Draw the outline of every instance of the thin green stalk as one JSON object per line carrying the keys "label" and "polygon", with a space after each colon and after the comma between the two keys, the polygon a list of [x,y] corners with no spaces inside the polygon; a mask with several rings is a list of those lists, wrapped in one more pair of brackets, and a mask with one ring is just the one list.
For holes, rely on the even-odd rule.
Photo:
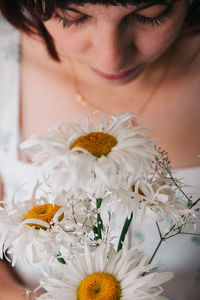
{"label": "thin green stalk", "polygon": [[171,238],[179,234],[187,235],[200,236],[200,234],[196,233],[192,233],[182,232],[179,232],[175,233],[175,234],[165,238],[166,240]]}
{"label": "thin green stalk", "polygon": [[160,239],[160,240],[151,258],[149,262],[148,261],[148,265],[149,263],[150,265],[153,260],[161,245],[163,241],[163,239]]}
{"label": "thin green stalk", "polygon": [[200,203],[200,198],[198,199],[189,207],[190,209],[194,207],[199,201]]}
{"label": "thin green stalk", "polygon": [[200,234],[198,233],[192,233],[184,232],[180,232],[180,234],[189,235],[200,236]]}
{"label": "thin green stalk", "polygon": [[183,195],[188,201],[189,204],[191,201],[191,200],[186,194],[183,190],[177,183],[168,167],[166,167],[163,163],[159,163],[159,166],[166,170],[168,173],[170,177],[174,184]]}
{"label": "thin green stalk", "polygon": [[148,263],[149,264],[152,262],[160,247],[162,243],[165,239],[162,235],[160,228],[157,222],[156,223],[157,229],[159,233],[160,239],[160,240],[153,254]]}
{"label": "thin green stalk", "polygon": [[160,238],[162,239],[162,234],[159,226],[157,222],[156,221],[156,225],[159,233]]}
{"label": "thin green stalk", "polygon": [[[163,241],[167,240],[179,234],[183,234],[187,235],[187,234],[189,235],[200,236],[200,234],[196,233],[189,233],[181,232],[181,230],[183,226],[184,225],[179,226],[181,227],[175,228],[175,225],[172,226],[168,232],[163,235],[162,234],[159,226],[157,222],[156,221],[156,225],[159,233],[160,239],[160,240],[149,262],[149,264],[150,264],[154,258],[158,251]],[[172,233],[169,237],[168,235],[174,231],[176,230],[176,231],[173,235]]]}
{"label": "thin green stalk", "polygon": [[121,250],[122,246],[124,241],[129,228],[131,222],[133,217],[133,211],[130,216],[130,218],[126,218],[122,231],[120,237],[117,249],[117,252]]}
{"label": "thin green stalk", "polygon": [[[102,233],[103,223],[101,218],[100,213],[97,213],[97,239],[102,239]],[[97,198],[96,201],[97,211],[101,206],[102,202],[102,198]]]}

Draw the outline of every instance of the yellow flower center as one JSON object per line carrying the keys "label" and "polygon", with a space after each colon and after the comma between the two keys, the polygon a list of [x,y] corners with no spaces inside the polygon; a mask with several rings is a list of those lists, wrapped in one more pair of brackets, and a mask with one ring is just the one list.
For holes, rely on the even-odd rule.
{"label": "yellow flower center", "polygon": [[[57,212],[61,207],[57,205],[49,204],[44,204],[42,205],[38,205],[32,208],[27,214],[24,219],[24,220],[29,219],[36,219],[44,221],[49,224]],[[30,224],[26,224],[32,227],[36,227],[36,229],[46,229],[44,226],[36,224]],[[63,219],[64,215],[65,214],[61,214],[58,219],[60,221]]]}
{"label": "yellow flower center", "polygon": [[119,300],[121,297],[121,293],[120,284],[113,275],[106,273],[100,273],[96,272],[96,273],[91,274],[84,278],[80,284],[77,291],[77,300]]}
{"label": "yellow flower center", "polygon": [[93,132],[89,134],[84,136],[81,136],[75,140],[72,144],[70,148],[71,149],[75,147],[79,147],[84,149],[91,153],[93,155],[97,157],[100,157],[104,155],[106,156],[117,143],[117,142],[116,138],[106,133],[98,132]]}

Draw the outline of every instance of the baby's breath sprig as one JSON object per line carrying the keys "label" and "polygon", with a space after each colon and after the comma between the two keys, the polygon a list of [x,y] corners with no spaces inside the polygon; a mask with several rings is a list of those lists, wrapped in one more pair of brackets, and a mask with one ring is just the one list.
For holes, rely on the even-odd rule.
{"label": "baby's breath sprig", "polygon": [[[187,195],[184,191],[183,188],[184,184],[173,177],[172,170],[171,162],[169,158],[168,152],[160,148],[156,148],[157,154],[153,163],[155,171],[163,177],[163,183],[165,183],[165,181],[169,184],[175,187],[175,189],[181,193],[183,197],[187,200],[187,207],[190,209],[192,214],[192,209],[200,202],[200,198],[198,199],[194,202],[192,200],[192,196]],[[149,265],[152,262],[156,255],[162,243],[167,240],[175,236],[180,234],[187,235],[195,235],[200,236],[200,233],[186,232],[183,231],[184,226],[188,221],[187,219],[186,221],[186,216],[180,216],[180,220],[182,220],[181,224],[178,222],[172,225],[171,228],[167,231],[168,232],[162,233],[159,225],[156,221],[156,225],[159,233],[160,239],[149,261]],[[193,211],[199,212],[198,208]]]}
{"label": "baby's breath sprig", "polygon": [[[175,224],[174,223],[168,231],[163,234],[161,231],[160,227],[157,221],[156,224],[159,233],[160,239],[149,261],[149,264],[152,263],[152,262],[156,255],[162,243],[167,240],[180,234],[185,235],[189,235],[200,236],[200,233],[190,232],[186,232],[182,231],[184,227],[184,225],[189,221],[187,221],[185,216],[183,216],[182,219],[183,219],[183,223],[181,225]],[[200,201],[200,199],[197,200]]]}
{"label": "baby's breath sprig", "polygon": [[156,172],[158,172],[163,169],[169,173],[170,171],[171,173],[172,167],[171,162],[169,158],[168,152],[163,149],[160,147],[157,148],[156,145],[155,147],[157,154],[155,157],[155,161],[153,161],[155,168]]}
{"label": "baby's breath sprig", "polygon": [[160,148],[156,148],[158,154],[159,155],[155,156],[155,161],[153,162],[155,170],[167,179],[165,180],[169,181],[170,178],[171,183],[184,197],[187,201],[187,205],[189,209],[191,209],[196,205],[199,203],[200,199],[197,199],[194,203],[192,200],[192,196],[188,196],[184,191],[182,187],[185,186],[183,183],[174,178],[173,174],[172,173],[172,169],[171,162],[169,158],[168,152],[167,152],[159,147]]}

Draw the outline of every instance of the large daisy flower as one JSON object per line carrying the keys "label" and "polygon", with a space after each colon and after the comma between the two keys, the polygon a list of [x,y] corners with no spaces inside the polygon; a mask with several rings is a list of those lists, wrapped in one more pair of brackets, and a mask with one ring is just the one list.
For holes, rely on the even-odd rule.
{"label": "large daisy flower", "polygon": [[37,264],[44,263],[48,260],[57,258],[61,248],[68,249],[68,253],[70,257],[70,249],[74,247],[78,247],[82,245],[82,240],[93,229],[90,215],[93,216],[93,212],[85,202],[81,200],[75,200],[69,197],[65,194],[59,196],[51,201],[49,195],[47,195],[37,198],[36,193],[38,189],[37,185],[34,190],[31,198],[22,202],[16,201],[14,197],[8,206],[6,202],[4,208],[0,208],[0,257],[2,258],[6,251],[12,256],[12,264],[15,265],[17,259],[19,258],[27,264]]}
{"label": "large daisy flower", "polygon": [[86,245],[84,255],[77,256],[75,260],[70,262],[59,269],[60,275],[55,270],[51,270],[56,274],[48,274],[45,279],[41,281],[41,287],[45,289],[46,293],[36,299],[39,300],[112,300],[162,300],[167,299],[159,295],[163,292],[160,285],[169,280],[173,277],[173,274],[169,272],[157,273],[159,272],[149,272],[158,265],[154,264],[148,264],[148,260],[143,253],[138,251],[137,249],[139,245],[128,250],[126,244],[117,254],[114,249],[106,243],[102,243],[94,252]]}
{"label": "large daisy flower", "polygon": [[194,215],[194,212],[181,202],[180,196],[177,193],[172,186],[161,181],[160,178],[156,178],[152,177],[151,179],[139,178],[133,184],[129,185],[128,184],[120,187],[118,189],[114,189],[105,197],[101,207],[101,216],[103,220],[104,225],[109,224],[110,216],[113,215],[115,216],[115,220],[119,222],[124,222],[127,217],[128,219],[133,211],[133,220],[136,226],[141,224],[146,218],[150,218],[157,222],[165,220],[168,215],[173,222],[178,223],[185,222],[185,217],[190,215]]}
{"label": "large daisy flower", "polygon": [[131,120],[137,115],[130,113],[114,115],[108,122],[102,113],[102,122],[96,125],[90,123],[86,116],[82,125],[66,123],[58,124],[54,126],[43,136],[32,136],[31,139],[22,144],[21,148],[31,152],[34,156],[34,160],[39,163],[43,173],[51,184],[57,190],[77,188],[80,186],[84,188],[93,182],[94,178],[106,188],[110,187],[130,175],[134,178],[137,176],[147,174],[152,170],[152,159],[155,152],[153,141],[143,134],[144,128],[140,127],[133,127]]}

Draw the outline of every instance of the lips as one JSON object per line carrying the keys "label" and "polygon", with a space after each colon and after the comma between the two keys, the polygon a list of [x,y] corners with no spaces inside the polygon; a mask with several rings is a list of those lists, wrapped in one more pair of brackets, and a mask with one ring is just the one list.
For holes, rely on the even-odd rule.
{"label": "lips", "polygon": [[120,80],[128,78],[129,76],[134,74],[135,73],[139,70],[141,66],[140,65],[138,66],[133,68],[125,71],[120,72],[113,74],[108,74],[101,71],[97,69],[91,67],[92,70],[97,74],[103,78],[110,80]]}

